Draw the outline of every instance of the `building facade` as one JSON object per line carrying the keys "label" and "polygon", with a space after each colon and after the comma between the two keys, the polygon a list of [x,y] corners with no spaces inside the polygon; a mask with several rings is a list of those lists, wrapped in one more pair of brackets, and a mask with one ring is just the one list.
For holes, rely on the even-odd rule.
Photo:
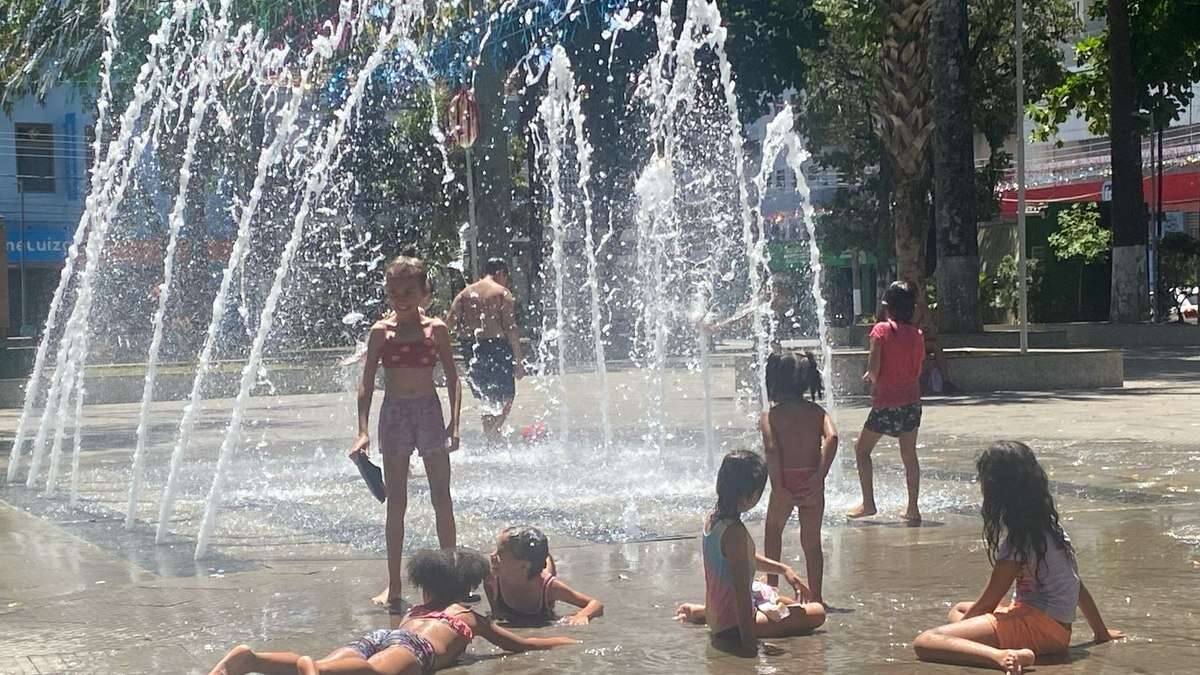
{"label": "building facade", "polygon": [[0,216],[4,222],[8,290],[6,299],[9,333],[16,335],[33,335],[44,321],[70,242],[81,217],[87,192],[94,118],[92,102],[87,94],[69,84],[56,87],[42,102],[30,97],[19,100],[8,110],[0,112]]}

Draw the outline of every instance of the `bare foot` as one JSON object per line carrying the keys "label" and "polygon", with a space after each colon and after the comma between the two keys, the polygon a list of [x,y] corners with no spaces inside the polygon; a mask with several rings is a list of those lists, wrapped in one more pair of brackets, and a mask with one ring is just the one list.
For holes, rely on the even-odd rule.
{"label": "bare foot", "polygon": [[229,651],[217,665],[210,671],[209,675],[241,675],[251,672],[255,659],[253,652],[247,645],[238,645]]}
{"label": "bare foot", "polygon": [[902,517],[909,525],[916,525],[922,523],[922,517],[919,511],[915,509],[908,509]]}
{"label": "bare foot", "polygon": [[676,609],[676,620],[685,623],[704,623],[705,619],[705,606],[691,603],[683,603]]}
{"label": "bare foot", "polygon": [[386,608],[390,611],[396,611],[405,603],[399,591],[394,595],[390,593],[390,588],[385,588],[383,591],[372,598],[372,603]]}
{"label": "bare foot", "polygon": [[319,675],[319,670],[314,661],[310,656],[302,656],[297,662],[296,667],[299,675]]}
{"label": "bare foot", "polygon": [[874,504],[867,506],[865,503],[858,506],[846,514],[848,518],[854,519],[876,515],[877,510]]}
{"label": "bare foot", "polygon": [[1023,673],[1024,669],[1034,665],[1035,659],[1035,655],[1033,651],[1029,649],[1021,649],[1019,650],[1002,650],[1000,655],[997,661],[997,665],[1007,673]]}

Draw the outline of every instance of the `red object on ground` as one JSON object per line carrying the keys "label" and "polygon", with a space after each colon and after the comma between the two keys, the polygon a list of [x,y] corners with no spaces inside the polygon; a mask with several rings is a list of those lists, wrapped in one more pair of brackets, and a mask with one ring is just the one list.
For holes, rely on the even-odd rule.
{"label": "red object on ground", "polygon": [[542,421],[536,421],[523,427],[521,432],[523,439],[527,442],[535,442],[543,440],[547,437],[548,433],[547,425]]}

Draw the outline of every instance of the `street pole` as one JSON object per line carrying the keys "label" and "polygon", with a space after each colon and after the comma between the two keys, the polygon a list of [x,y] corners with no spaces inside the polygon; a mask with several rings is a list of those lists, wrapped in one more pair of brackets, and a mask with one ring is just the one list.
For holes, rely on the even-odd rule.
{"label": "street pole", "polygon": [[468,215],[469,219],[469,245],[471,282],[479,280],[478,229],[476,214],[476,200],[474,186],[473,166],[471,149],[468,145],[465,149],[467,180],[467,186],[469,201]]}
{"label": "street pole", "polygon": [[17,176],[17,183],[20,199],[21,227],[19,274],[20,290],[20,333],[24,338],[29,336],[27,313],[27,292],[26,261],[29,249],[27,235],[24,180],[24,176]]}
{"label": "street pole", "polygon": [[1024,106],[1023,43],[1023,0],[1015,0],[1015,45],[1017,120],[1017,195],[1018,241],[1019,324],[1020,328],[1020,350],[1022,354],[1028,353],[1028,306],[1025,199],[1026,195],[1025,177],[1025,144]]}

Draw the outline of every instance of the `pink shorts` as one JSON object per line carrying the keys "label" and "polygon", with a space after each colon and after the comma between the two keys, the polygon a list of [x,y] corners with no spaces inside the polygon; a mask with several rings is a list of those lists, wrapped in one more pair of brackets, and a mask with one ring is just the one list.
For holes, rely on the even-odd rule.
{"label": "pink shorts", "polygon": [[447,451],[447,433],[439,397],[435,395],[414,399],[394,398],[385,398],[379,413],[378,435],[381,454],[385,456],[401,455],[407,457],[415,448],[421,456]]}

